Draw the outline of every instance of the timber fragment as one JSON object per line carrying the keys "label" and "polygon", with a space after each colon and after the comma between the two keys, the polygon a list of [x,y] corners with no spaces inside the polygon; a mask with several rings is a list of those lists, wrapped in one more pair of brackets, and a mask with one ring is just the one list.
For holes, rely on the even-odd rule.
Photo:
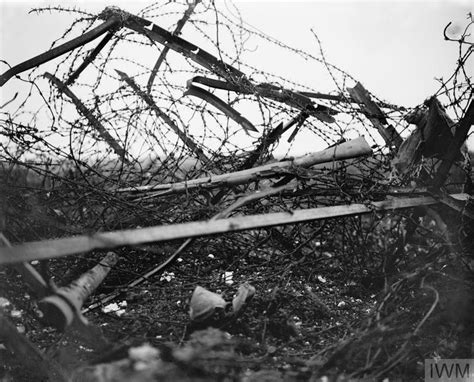
{"label": "timber fragment", "polygon": [[[226,219],[193,222],[126,230],[106,232],[100,232],[90,235],[85,235],[49,240],[28,242],[8,248],[0,247],[0,264],[10,264],[38,259],[57,258],[90,251],[96,249],[117,248],[115,247],[138,245],[149,243],[235,232],[253,229],[306,222],[338,217],[352,216],[369,213],[376,211],[388,211],[423,206],[427,206],[439,203],[437,199],[430,196],[423,197],[390,199],[362,204],[353,204],[305,209],[274,213],[233,217]],[[462,194],[451,194],[455,199],[468,200],[470,195]]]}
{"label": "timber fragment", "polygon": [[402,144],[402,140],[398,133],[393,126],[389,125],[385,117],[385,115],[375,102],[371,98],[367,90],[358,82],[354,88],[347,88],[352,98],[361,104],[361,110],[378,131],[389,148],[393,149],[393,147],[397,148]]}

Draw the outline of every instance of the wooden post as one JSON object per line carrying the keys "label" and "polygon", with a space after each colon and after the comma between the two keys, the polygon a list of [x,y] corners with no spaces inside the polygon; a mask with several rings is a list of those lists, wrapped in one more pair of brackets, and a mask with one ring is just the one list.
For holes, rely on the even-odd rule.
{"label": "wooden post", "polygon": [[130,164],[130,162],[127,158],[127,154],[125,150],[121,146],[111,135],[95,116],[93,114],[66,85],[53,75],[49,73],[45,73],[44,76],[50,80],[58,89],[69,97],[72,101],[80,113],[81,114],[88,119],[88,120],[98,133],[101,137],[114,151],[120,158],[124,163]]}

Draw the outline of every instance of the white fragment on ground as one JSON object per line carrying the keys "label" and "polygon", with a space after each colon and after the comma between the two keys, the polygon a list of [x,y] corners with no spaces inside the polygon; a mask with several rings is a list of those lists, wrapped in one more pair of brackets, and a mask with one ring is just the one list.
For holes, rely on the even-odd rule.
{"label": "white fragment on ground", "polygon": [[164,281],[169,282],[175,278],[175,276],[174,272],[167,272],[165,271],[160,277],[160,281]]}
{"label": "white fragment on ground", "polygon": [[320,275],[317,276],[319,277],[317,277],[320,282],[322,283],[326,283],[327,281],[327,279]]}
{"label": "white fragment on ground", "polygon": [[344,301],[342,301],[338,303],[337,306],[337,307],[342,308],[346,306],[348,304]]}
{"label": "white fragment on ground", "polygon": [[212,254],[210,254],[209,253],[208,258],[213,259],[216,257]]}
{"label": "white fragment on ground", "polygon": [[117,303],[112,303],[103,307],[102,310],[105,313],[109,313],[114,312],[120,309]]}
{"label": "white fragment on ground", "polygon": [[10,316],[14,318],[21,318],[22,316],[22,312],[21,310],[17,310],[15,309],[10,312]]}
{"label": "white fragment on ground", "polygon": [[0,297],[0,308],[5,308],[11,305],[10,301],[7,299],[3,297]]}
{"label": "white fragment on ground", "polygon": [[119,317],[126,313],[125,309],[119,309],[119,310],[114,313],[118,316]]}
{"label": "white fragment on ground", "polygon": [[233,278],[233,272],[231,271],[227,271],[229,272],[224,272],[223,277],[224,282],[228,285],[232,285],[234,283]]}
{"label": "white fragment on ground", "polygon": [[125,313],[125,309],[121,308],[118,303],[112,303],[108,305],[107,305],[101,309],[105,313],[113,313],[119,317],[123,315]]}

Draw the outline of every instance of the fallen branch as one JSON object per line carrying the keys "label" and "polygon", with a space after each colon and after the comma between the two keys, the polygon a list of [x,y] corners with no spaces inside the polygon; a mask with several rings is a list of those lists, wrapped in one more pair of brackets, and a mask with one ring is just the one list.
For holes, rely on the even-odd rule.
{"label": "fallen branch", "polygon": [[[183,223],[179,224],[109,232],[99,232],[94,234],[50,240],[30,242],[8,248],[0,247],[0,265],[43,259],[56,258],[91,251],[97,249],[106,249],[124,246],[142,245],[149,243],[235,232],[253,229],[292,224],[331,218],[351,216],[369,213],[376,211],[388,211],[435,204],[440,202],[432,197],[424,197],[397,199],[392,199],[364,204],[357,204],[333,206],[258,215],[253,215],[206,221]],[[450,196],[464,201],[470,197],[466,194],[454,194]]]}
{"label": "fallen branch", "polygon": [[175,193],[186,192],[194,188],[212,188],[242,184],[264,178],[279,176],[283,173],[287,173],[293,168],[298,166],[305,167],[309,167],[317,164],[369,155],[372,151],[363,137],[361,137],[325,150],[290,160],[272,163],[261,166],[226,174],[212,175],[183,182],[145,186],[122,188],[115,192],[155,192],[150,196],[161,196]]}
{"label": "fallen branch", "polygon": [[90,123],[102,138],[114,151],[120,158],[124,162],[129,164],[130,162],[127,158],[127,154],[125,150],[121,146],[110,134],[100,122],[93,114],[66,85],[53,75],[49,73],[45,73],[44,76],[50,80],[58,89],[69,97],[72,101],[78,110],[83,116],[87,118]]}

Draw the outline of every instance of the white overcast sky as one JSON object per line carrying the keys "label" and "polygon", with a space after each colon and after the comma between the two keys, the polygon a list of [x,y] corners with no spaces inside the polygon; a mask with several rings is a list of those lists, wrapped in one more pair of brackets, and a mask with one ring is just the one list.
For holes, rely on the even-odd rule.
{"label": "white overcast sky", "polygon": [[[341,0],[313,1],[284,1],[266,0],[254,1],[234,0],[234,4],[239,8],[244,21],[250,25],[288,45],[318,56],[319,50],[311,30],[316,32],[322,43],[327,60],[349,73],[380,98],[389,102],[410,107],[420,104],[438,90],[439,84],[434,78],[449,77],[456,66],[458,44],[444,41],[443,30],[448,23],[453,22],[447,33],[456,37],[467,24],[467,13],[473,11],[473,0],[417,1],[359,1]],[[31,8],[59,5],[66,6],[73,5],[93,13],[99,12],[107,6],[116,5],[134,14],[154,1],[43,1],[10,1],[0,0],[0,58],[13,66],[47,50],[53,41],[60,37],[77,15],[57,12],[36,14],[27,14]],[[268,57],[262,53],[259,66],[286,78],[284,71],[297,73],[299,68],[286,68],[284,57]],[[11,98],[15,82],[11,81],[0,90],[2,103]],[[226,6],[227,0],[216,0],[219,6]],[[0,62],[0,71],[4,72],[8,68]],[[313,81],[309,72],[300,74]],[[307,85],[317,88],[313,82]]]}
{"label": "white overcast sky", "polygon": [[[237,0],[233,2],[240,8],[244,21],[287,44],[314,54],[318,53],[317,45],[310,31],[314,29],[322,42],[328,61],[342,68],[359,80],[370,90],[380,97],[391,102],[408,106],[414,106],[422,102],[437,90],[438,84],[434,78],[448,77],[456,66],[457,45],[443,40],[442,30],[449,21],[453,22],[450,33],[455,34],[466,25],[467,12],[472,11],[472,1],[455,0],[435,1],[276,1],[272,0],[250,1]],[[143,1],[8,1],[0,0],[1,13],[0,26],[0,57],[13,66],[46,50],[54,40],[60,36],[73,20],[73,15],[62,13],[27,14],[31,8],[49,5],[68,5],[72,3],[81,8],[97,13],[106,6],[117,5],[131,12],[136,12],[153,2]],[[6,71],[5,65],[0,65],[0,71]],[[216,0],[223,5],[225,0]]]}

